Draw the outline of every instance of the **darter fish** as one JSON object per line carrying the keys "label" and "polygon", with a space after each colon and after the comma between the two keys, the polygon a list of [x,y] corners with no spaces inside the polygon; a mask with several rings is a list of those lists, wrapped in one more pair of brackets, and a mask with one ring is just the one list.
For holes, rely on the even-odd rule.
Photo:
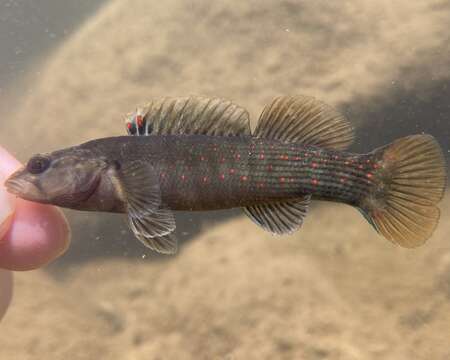
{"label": "darter fish", "polygon": [[26,166],[11,176],[5,184],[9,191],[24,199],[80,210],[126,213],[131,230],[147,247],[162,253],[174,253],[176,249],[174,210],[210,210],[240,207],[257,225],[274,234],[289,234],[301,227],[311,200],[325,200],[344,203],[356,207],[376,230],[388,240],[405,247],[415,247],[424,243],[432,234],[439,220],[439,210],[436,205],[443,197],[446,181],[445,163],[439,144],[429,135],[411,135],[366,154],[357,154],[344,151],[354,139],[353,127],[340,113],[322,102],[307,96],[282,96],[275,99],[264,109],[255,130],[251,133],[247,111],[227,100],[193,97],[156,99],[127,117],[128,136],[103,138],[65,149],[32,157]]}

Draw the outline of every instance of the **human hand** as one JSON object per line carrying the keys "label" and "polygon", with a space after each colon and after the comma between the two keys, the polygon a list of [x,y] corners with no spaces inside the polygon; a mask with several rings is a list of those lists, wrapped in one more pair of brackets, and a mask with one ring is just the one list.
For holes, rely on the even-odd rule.
{"label": "human hand", "polygon": [[12,273],[8,270],[20,271],[36,269],[43,266],[62,254],[68,247],[70,240],[70,230],[68,224],[60,210],[54,207],[30,202],[14,197],[7,193],[3,185],[8,176],[20,167],[20,163],[0,146],[0,320],[4,314],[10,302],[12,291]]}

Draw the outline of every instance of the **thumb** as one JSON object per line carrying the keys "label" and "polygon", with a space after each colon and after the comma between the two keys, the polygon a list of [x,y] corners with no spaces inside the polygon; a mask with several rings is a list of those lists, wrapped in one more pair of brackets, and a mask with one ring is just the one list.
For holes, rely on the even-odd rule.
{"label": "thumb", "polygon": [[68,247],[70,240],[70,231],[67,221],[60,210],[52,206],[44,205],[13,198],[7,193],[3,185],[7,177],[22,165],[0,146],[0,268],[15,270],[29,270],[38,268],[48,263],[63,253]]}

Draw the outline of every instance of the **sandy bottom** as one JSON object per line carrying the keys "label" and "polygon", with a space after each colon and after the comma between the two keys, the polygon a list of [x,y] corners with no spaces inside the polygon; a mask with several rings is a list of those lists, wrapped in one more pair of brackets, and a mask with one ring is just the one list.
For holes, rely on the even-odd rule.
{"label": "sandy bottom", "polygon": [[[69,213],[74,235],[72,246],[64,257],[45,270],[15,274],[15,299],[0,329],[0,360],[56,359],[137,359],[321,359],[450,360],[450,196],[442,202],[441,224],[428,244],[416,250],[399,249],[376,235],[356,210],[341,205],[315,204],[302,230],[290,237],[273,237],[256,227],[238,211],[231,217],[222,213],[180,215],[177,219],[178,236],[185,241],[178,256],[169,258],[153,257],[130,235],[123,221],[113,216]],[[340,108],[357,127],[358,140],[353,150],[366,152],[399,136],[425,131],[435,135],[447,152],[449,146],[450,92],[450,5],[447,0],[381,1],[352,0],[344,2],[279,0],[220,1],[136,0],[129,2],[113,0],[91,17],[73,37],[52,53],[39,71],[22,85],[26,94],[13,100],[18,104],[1,110],[9,121],[0,122],[0,141],[24,160],[34,152],[59,148],[97,137],[123,134],[123,115],[152,96],[199,94],[228,97],[251,110],[253,127],[260,109],[276,94],[312,94]]]}
{"label": "sandy bottom", "polygon": [[[400,249],[379,238],[353,209],[336,205],[317,208],[311,213],[302,231],[291,237],[275,238],[259,230],[246,218],[240,217],[209,229],[182,248],[178,256],[167,260],[111,258],[73,266],[61,276],[55,270],[16,274],[16,293],[14,305],[3,323],[0,344],[2,359],[101,359],[423,359],[450,359],[450,244],[448,240],[449,225],[441,226],[427,245],[415,251]],[[446,198],[443,217],[450,216],[450,201]]]}

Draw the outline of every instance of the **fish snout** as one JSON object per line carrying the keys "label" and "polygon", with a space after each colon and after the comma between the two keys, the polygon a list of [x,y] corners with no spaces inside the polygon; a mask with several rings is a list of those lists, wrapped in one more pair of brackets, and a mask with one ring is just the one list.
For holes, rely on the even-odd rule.
{"label": "fish snout", "polygon": [[7,179],[4,185],[9,193],[11,193],[15,195],[21,195],[23,192],[24,187],[24,183],[23,180],[17,179],[13,174],[11,177]]}
{"label": "fish snout", "polygon": [[32,200],[36,199],[41,197],[40,191],[26,173],[22,169],[14,173],[5,181],[4,185],[7,191],[10,193],[25,199]]}

